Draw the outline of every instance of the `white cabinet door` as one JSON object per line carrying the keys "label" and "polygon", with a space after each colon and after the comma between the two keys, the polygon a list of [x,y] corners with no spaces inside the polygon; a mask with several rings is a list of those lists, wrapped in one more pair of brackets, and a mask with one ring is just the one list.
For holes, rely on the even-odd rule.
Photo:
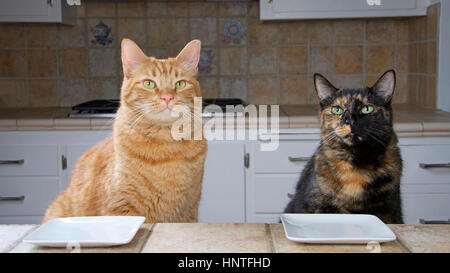
{"label": "white cabinet door", "polygon": [[[245,147],[244,143],[227,141],[208,141],[208,150],[205,164],[202,191],[202,195],[199,206],[199,221],[204,222],[245,222],[245,198],[244,194],[245,190],[244,171],[244,155]],[[64,191],[70,181],[72,171],[79,157],[85,152],[102,139],[91,139],[91,144],[87,144],[85,139],[82,144],[72,144],[66,146],[67,166],[67,176],[66,183],[62,186]]]}
{"label": "white cabinet door", "polygon": [[58,145],[0,145],[0,176],[6,177],[21,176],[56,176],[59,174],[58,155]]}
{"label": "white cabinet door", "polygon": [[205,169],[202,188],[202,195],[199,207],[199,222],[245,222],[245,173],[244,161],[245,147],[244,143],[231,141],[208,141],[208,150],[205,165]]}
{"label": "white cabinet door", "polygon": [[426,0],[333,0],[273,0],[271,1],[260,1],[260,8],[261,20],[297,19],[344,18],[377,17],[419,16],[426,15]]}
{"label": "white cabinet door", "polygon": [[76,24],[76,6],[74,5],[70,6],[66,0],[0,0],[0,22],[46,22],[70,24]]}

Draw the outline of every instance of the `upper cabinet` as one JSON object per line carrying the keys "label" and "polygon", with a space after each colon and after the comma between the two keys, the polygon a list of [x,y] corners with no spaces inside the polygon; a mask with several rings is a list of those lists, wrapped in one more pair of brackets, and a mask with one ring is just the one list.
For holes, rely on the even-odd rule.
{"label": "upper cabinet", "polygon": [[342,18],[384,17],[420,16],[426,15],[426,10],[430,0],[260,0],[260,12],[261,20],[274,20],[297,19],[319,19]]}
{"label": "upper cabinet", "polygon": [[51,23],[76,24],[76,6],[67,4],[70,2],[71,4],[76,2],[64,0],[0,0],[0,22],[34,22]]}

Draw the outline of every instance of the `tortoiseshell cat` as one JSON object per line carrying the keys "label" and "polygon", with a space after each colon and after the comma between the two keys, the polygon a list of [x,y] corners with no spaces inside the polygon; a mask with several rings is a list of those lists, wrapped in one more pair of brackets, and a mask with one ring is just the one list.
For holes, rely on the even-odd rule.
{"label": "tortoiseshell cat", "polygon": [[378,216],[384,223],[403,223],[401,207],[400,186],[400,179],[402,172],[402,161],[397,143],[398,139],[393,129],[391,100],[395,86],[395,70],[389,70],[383,74],[373,86],[362,89],[337,89],[325,78],[319,74],[314,74],[314,83],[320,102],[321,143],[303,170],[294,197],[285,209],[285,213],[339,213],[372,214]]}

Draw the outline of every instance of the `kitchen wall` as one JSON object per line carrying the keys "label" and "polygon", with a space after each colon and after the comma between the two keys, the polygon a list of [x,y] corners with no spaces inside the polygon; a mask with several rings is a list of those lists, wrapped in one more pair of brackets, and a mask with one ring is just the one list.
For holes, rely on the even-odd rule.
{"label": "kitchen wall", "polygon": [[398,73],[398,81],[394,103],[414,103],[431,107],[435,107],[438,27],[439,4],[430,7],[426,17],[409,18],[356,19],[259,22],[258,17],[258,1],[237,2],[169,1],[139,1],[128,3],[83,3],[78,9],[78,19],[76,27],[53,24],[0,24],[0,107],[41,107],[70,106],[90,99],[118,98],[122,77],[120,57],[120,42],[123,37],[131,38],[139,44],[147,54],[161,58],[175,56],[190,39],[201,39],[203,46],[199,68],[199,77],[204,97],[239,97],[249,103],[264,104],[316,104],[317,100],[312,83],[312,74],[319,71],[339,87],[357,87],[367,84],[372,84],[381,73],[390,68],[395,68]]}

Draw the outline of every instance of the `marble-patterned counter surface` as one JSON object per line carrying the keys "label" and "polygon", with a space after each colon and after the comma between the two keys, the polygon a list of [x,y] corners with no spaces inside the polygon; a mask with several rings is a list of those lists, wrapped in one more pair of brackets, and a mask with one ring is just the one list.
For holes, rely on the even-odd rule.
{"label": "marble-patterned counter surface", "polygon": [[369,253],[373,252],[392,253],[427,252],[445,252],[450,253],[450,225],[388,225],[397,236],[397,240],[379,244],[375,243],[364,245],[303,244],[290,241],[285,236],[282,224],[236,223],[157,223],[155,224],[143,224],[130,244],[112,247],[71,249],[61,248],[50,248],[38,247],[22,242],[23,238],[38,227],[37,225],[0,225],[0,252],[40,252],[100,252],[104,253],[121,252],[127,252],[159,253],[163,252],[226,253],[319,253],[338,252],[352,252]]}
{"label": "marble-patterned counter surface", "polygon": [[[112,130],[113,119],[109,118],[68,118],[68,114],[71,112],[71,108],[0,108],[0,130],[6,131],[25,130]],[[440,110],[424,108],[419,106],[406,104],[393,105],[394,113],[394,127],[397,133],[401,136],[450,135],[450,113]],[[279,127],[283,129],[286,128],[319,128],[318,107],[310,105],[281,105],[279,109]]]}

